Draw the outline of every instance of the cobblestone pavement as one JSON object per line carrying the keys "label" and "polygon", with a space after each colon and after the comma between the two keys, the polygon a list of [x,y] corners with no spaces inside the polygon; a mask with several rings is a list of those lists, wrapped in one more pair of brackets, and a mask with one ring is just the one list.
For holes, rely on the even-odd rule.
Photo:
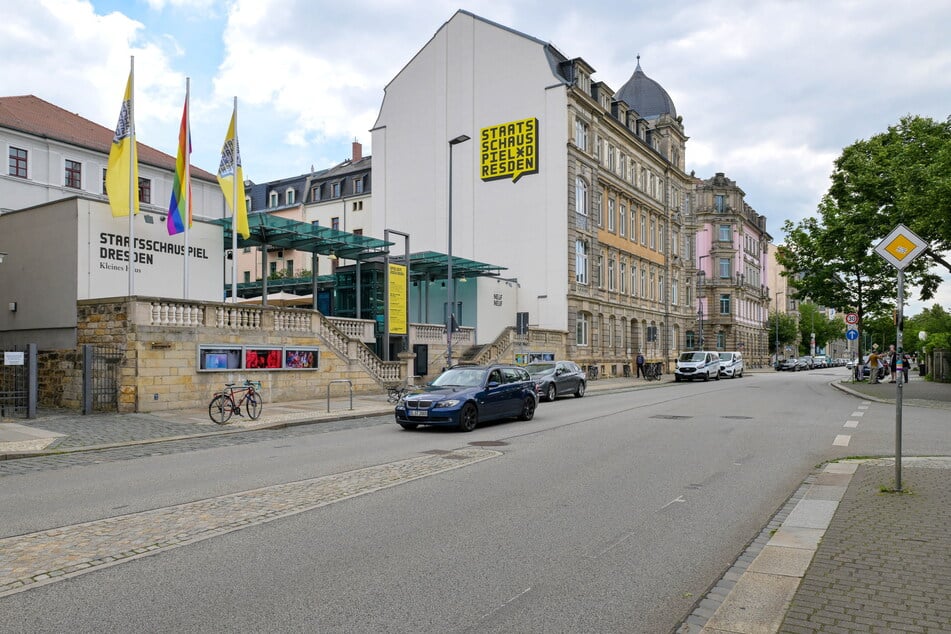
{"label": "cobblestone pavement", "polygon": [[382,465],[322,477],[261,488],[184,504],[27,534],[0,540],[0,597],[80,574],[276,519],[316,508],[499,456],[500,452],[475,447],[451,451],[433,451],[426,455]]}
{"label": "cobblestone pavement", "polygon": [[951,462],[903,461],[902,493],[882,491],[894,482],[894,465],[888,461],[874,461],[860,466],[838,508],[787,613],[780,632],[792,634],[823,632],[951,632]]}

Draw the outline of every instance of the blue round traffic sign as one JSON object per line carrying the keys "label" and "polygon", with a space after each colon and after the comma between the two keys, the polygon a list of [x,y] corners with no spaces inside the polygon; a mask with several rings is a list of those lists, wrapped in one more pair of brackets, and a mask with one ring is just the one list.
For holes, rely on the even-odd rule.
{"label": "blue round traffic sign", "polygon": [[846,335],[847,340],[853,341],[858,339],[859,335],[858,330],[847,330]]}

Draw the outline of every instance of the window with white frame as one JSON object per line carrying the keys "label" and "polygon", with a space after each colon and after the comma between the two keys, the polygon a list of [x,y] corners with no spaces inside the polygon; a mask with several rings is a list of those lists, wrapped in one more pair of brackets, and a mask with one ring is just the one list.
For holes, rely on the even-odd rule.
{"label": "window with white frame", "polygon": [[650,218],[650,224],[649,245],[651,249],[655,249],[656,245],[657,231],[656,222],[654,218]]}
{"label": "window with white frame", "polygon": [[612,172],[616,172],[616,151],[613,145],[608,144],[608,169]]}
{"label": "window with white frame", "polygon": [[595,202],[594,221],[596,226],[601,227],[603,226],[603,197],[602,192],[598,191],[595,196]]}
{"label": "window with white frame", "polygon": [[678,305],[679,299],[679,291],[678,282],[676,279],[671,281],[671,295],[670,299],[671,305]]}
{"label": "window with white frame", "polygon": [[721,331],[716,333],[716,344],[718,349],[722,349],[726,347],[726,333]]}
{"label": "window with white frame", "polygon": [[578,239],[575,243],[576,258],[575,267],[576,283],[587,285],[588,281],[588,276],[587,272],[588,266],[588,247],[586,241]]}
{"label": "window with white frame", "polygon": [[659,232],[658,248],[657,250],[661,253],[665,253],[666,233],[664,224],[659,224],[658,232]]}
{"label": "window with white frame", "polygon": [[587,193],[587,184],[581,176],[576,176],[575,187],[575,194],[576,212],[585,216],[588,216]]}
{"label": "window with white frame", "polygon": [[285,205],[293,205],[295,202],[295,190],[292,188],[288,188],[285,193]]}
{"label": "window with white frame", "polygon": [[646,214],[641,214],[640,223],[640,241],[642,245],[647,246],[647,218]]}
{"label": "window with white frame", "polygon": [[587,151],[588,147],[588,124],[579,118],[575,118],[575,145],[584,151]]}
{"label": "window with white frame", "polygon": [[666,298],[666,294],[665,293],[666,289],[665,284],[665,277],[662,275],[658,275],[658,302],[664,302]]}
{"label": "window with white frame", "polygon": [[619,236],[626,236],[627,230],[627,211],[626,207],[623,203],[619,205],[618,220]]}
{"label": "window with white frame", "polygon": [[587,314],[583,312],[577,312],[576,331],[576,345],[581,346],[588,346],[589,336],[589,322]]}
{"label": "window with white frame", "polygon": [[638,268],[636,262],[632,261],[631,263],[630,280],[630,291],[632,297],[638,297]]}
{"label": "window with white frame", "polygon": [[714,197],[714,207],[716,212],[721,213],[726,212],[725,196],[722,194],[716,194]]}
{"label": "window with white frame", "polygon": [[732,237],[732,233],[731,226],[727,224],[728,225],[719,225],[718,230],[718,240],[721,241],[727,242],[731,241]]}
{"label": "window with white frame", "polygon": [[656,281],[655,272],[652,270],[650,274],[649,299],[654,300],[657,298],[656,291]]}
{"label": "window with white frame", "polygon": [[632,205],[630,213],[630,239],[632,242],[636,242],[636,224],[637,212],[636,208]]}
{"label": "window with white frame", "polygon": [[619,273],[618,277],[619,283],[619,292],[623,294],[627,293],[627,264],[626,259],[622,259],[619,264]]}
{"label": "window with white frame", "polygon": [[269,193],[269,199],[268,208],[274,208],[278,207],[279,203],[279,196],[277,192],[273,191]]}
{"label": "window with white frame", "polygon": [[364,179],[362,176],[353,179],[353,189],[354,193],[364,193]]}
{"label": "window with white frame", "polygon": [[608,230],[614,233],[615,229],[615,202],[614,198],[608,197]]}
{"label": "window with white frame", "polygon": [[604,258],[603,253],[599,252],[595,259],[595,269],[593,273],[595,286],[599,288],[604,288],[603,271],[603,264]]}
{"label": "window with white frame", "polygon": [[643,298],[647,298],[648,296],[647,277],[647,273],[646,269],[642,266],[640,274],[640,296]]}
{"label": "window with white frame", "polygon": [[608,260],[608,287],[610,291],[616,291],[616,273],[615,260],[613,256],[610,256]]}

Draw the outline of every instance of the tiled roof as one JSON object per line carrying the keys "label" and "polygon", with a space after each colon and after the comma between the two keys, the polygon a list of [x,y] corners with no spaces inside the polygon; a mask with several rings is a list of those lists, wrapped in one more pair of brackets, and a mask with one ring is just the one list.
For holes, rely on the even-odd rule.
{"label": "tiled roof", "polygon": [[[24,96],[0,97],[0,127],[11,129],[42,138],[46,138],[96,151],[108,155],[114,134],[114,130],[100,125],[32,95]],[[174,171],[176,167],[176,158],[141,143],[137,142],[139,162],[165,170]],[[191,170],[192,177],[217,183],[217,176],[192,165]]]}

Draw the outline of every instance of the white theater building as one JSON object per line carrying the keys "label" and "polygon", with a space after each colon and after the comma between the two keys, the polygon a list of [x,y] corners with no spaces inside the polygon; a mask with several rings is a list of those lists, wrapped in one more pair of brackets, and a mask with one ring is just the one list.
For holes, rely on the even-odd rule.
{"label": "white theater building", "polygon": [[[592,77],[595,70],[580,58],[568,58],[548,43],[460,10],[446,22],[389,84],[373,131],[373,226],[376,233],[388,228],[411,233],[414,251],[429,249],[446,252],[451,228],[453,256],[497,264],[518,280],[517,312],[528,312],[531,327],[567,331],[567,355],[572,359],[612,375],[640,351],[655,359],[673,359],[683,346],[686,331],[696,320],[693,286],[693,228],[689,214],[690,176],[684,172],[685,132],[666,91],[638,68],[617,93]],[[481,285],[497,284],[497,280],[479,279]]]}

